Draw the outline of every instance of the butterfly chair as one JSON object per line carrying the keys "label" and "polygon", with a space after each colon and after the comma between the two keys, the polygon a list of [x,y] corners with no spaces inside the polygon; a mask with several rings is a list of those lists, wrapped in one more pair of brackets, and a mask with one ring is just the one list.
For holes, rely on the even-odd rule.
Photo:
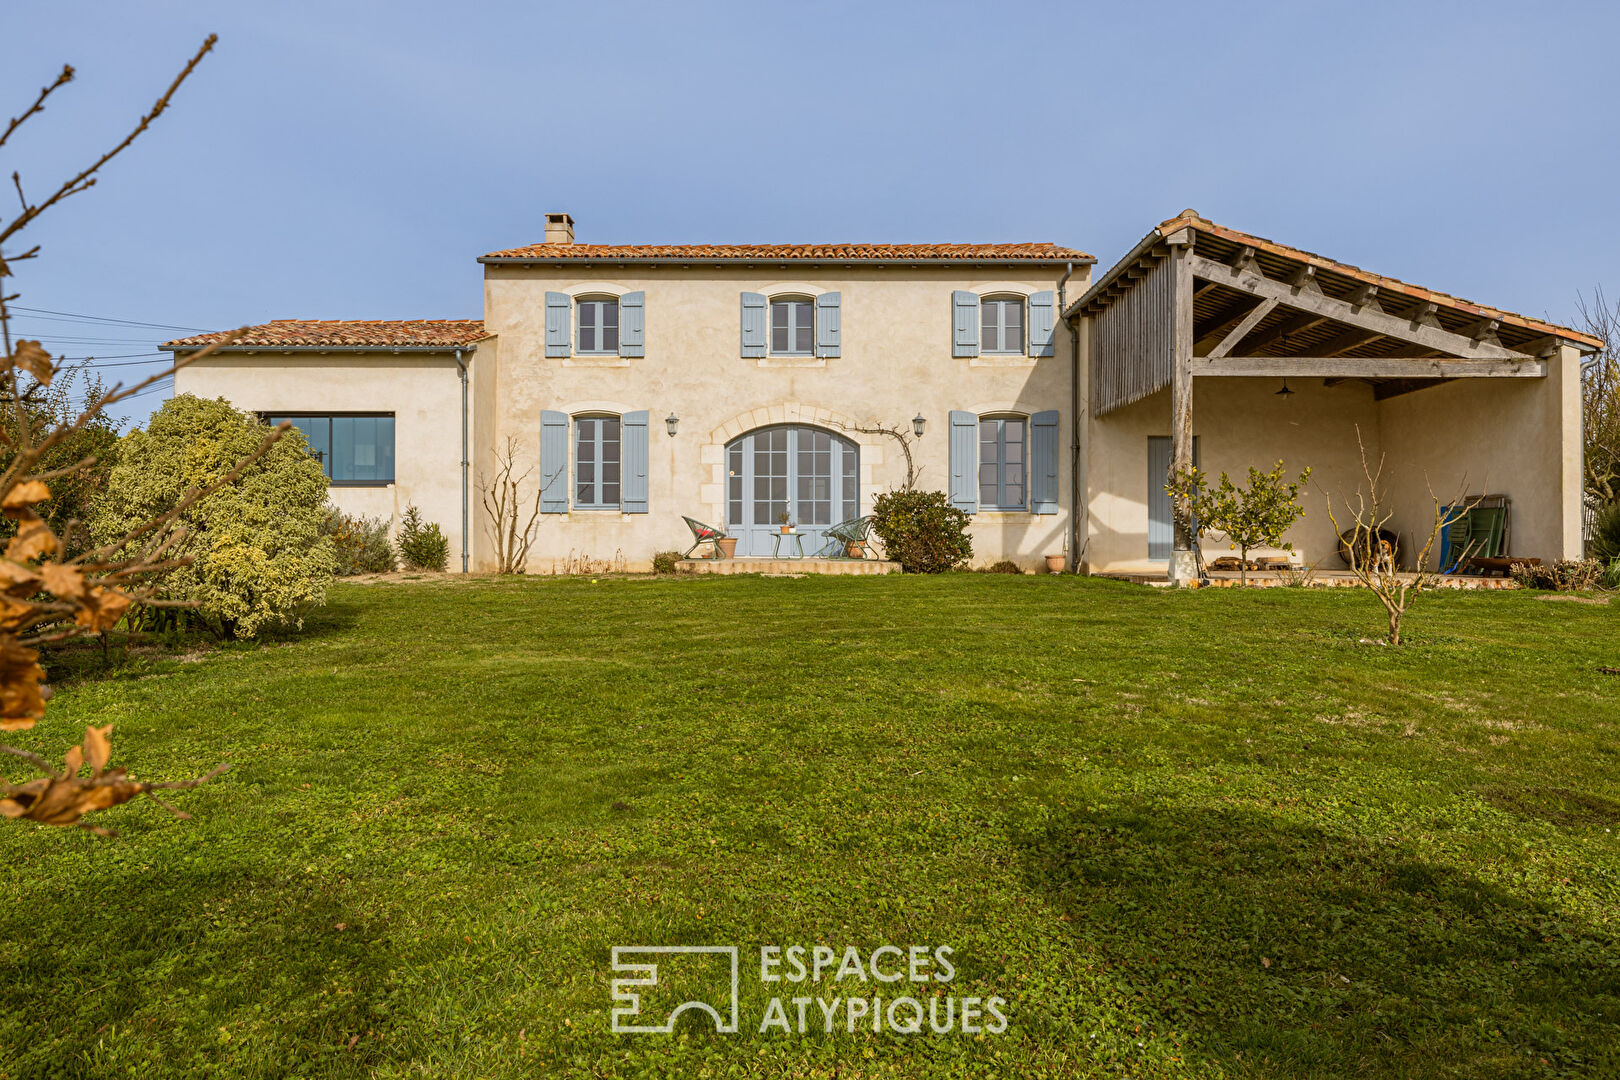
{"label": "butterfly chair", "polygon": [[814,555],[818,558],[836,558],[849,557],[850,548],[857,544],[862,545],[864,551],[870,551],[871,539],[872,516],[868,515],[841,522],[829,528],[824,535],[825,543]]}
{"label": "butterfly chair", "polygon": [[690,558],[693,552],[705,544],[712,545],[712,553],[709,557],[718,559],[723,557],[723,551],[720,546],[720,540],[726,537],[725,531],[703,523],[682,514],[683,519],[691,531],[694,541],[693,545],[682,555],[683,559]]}

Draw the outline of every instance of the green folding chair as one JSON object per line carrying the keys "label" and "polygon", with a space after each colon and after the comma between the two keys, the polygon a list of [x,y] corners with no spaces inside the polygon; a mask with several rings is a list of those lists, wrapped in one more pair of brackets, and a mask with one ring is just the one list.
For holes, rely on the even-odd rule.
{"label": "green folding chair", "polygon": [[683,515],[683,519],[690,529],[694,539],[693,545],[682,555],[683,559],[690,558],[693,552],[705,544],[712,545],[712,558],[721,558],[724,554],[719,541],[726,537],[725,531]]}

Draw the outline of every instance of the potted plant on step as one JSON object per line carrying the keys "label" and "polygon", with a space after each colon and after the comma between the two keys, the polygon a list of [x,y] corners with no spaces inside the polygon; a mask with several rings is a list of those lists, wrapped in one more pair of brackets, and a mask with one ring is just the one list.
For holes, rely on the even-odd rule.
{"label": "potted plant on step", "polygon": [[780,532],[785,535],[792,534],[795,530],[795,524],[788,513],[784,511],[778,515],[777,520],[780,527]]}

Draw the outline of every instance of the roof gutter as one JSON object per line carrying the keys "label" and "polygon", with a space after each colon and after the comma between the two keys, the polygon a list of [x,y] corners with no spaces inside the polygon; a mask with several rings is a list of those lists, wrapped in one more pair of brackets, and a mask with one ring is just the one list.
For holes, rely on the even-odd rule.
{"label": "roof gutter", "polygon": [[[385,353],[390,354],[413,353],[423,354],[468,353],[476,351],[476,344],[414,345],[377,345],[353,346],[327,345],[323,346],[270,344],[258,345],[233,344],[214,349],[210,355],[219,355],[227,353],[308,353],[317,354],[338,353],[342,354]],[[178,354],[201,351],[208,345],[175,345],[165,344],[157,346],[159,350]]]}
{"label": "roof gutter", "polygon": [[1035,266],[1054,267],[1074,263],[1085,265],[1095,264],[1095,257],[1089,256],[1046,259],[1020,258],[939,258],[895,259],[818,258],[725,257],[717,256],[687,257],[514,257],[480,256],[476,262],[487,265],[543,266],[600,265],[667,265],[671,266],[730,265],[745,267],[759,265],[784,265],[817,266],[831,265],[902,266]]}

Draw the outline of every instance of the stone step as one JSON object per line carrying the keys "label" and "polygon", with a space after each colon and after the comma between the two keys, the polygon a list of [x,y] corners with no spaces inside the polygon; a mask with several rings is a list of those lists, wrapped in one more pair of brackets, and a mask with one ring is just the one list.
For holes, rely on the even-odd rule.
{"label": "stone step", "polygon": [[677,571],[689,573],[793,575],[814,574],[843,575],[874,575],[899,573],[902,567],[896,562],[873,560],[804,558],[800,559],[782,559],[763,557],[739,557],[728,559],[689,559],[677,561]]}

